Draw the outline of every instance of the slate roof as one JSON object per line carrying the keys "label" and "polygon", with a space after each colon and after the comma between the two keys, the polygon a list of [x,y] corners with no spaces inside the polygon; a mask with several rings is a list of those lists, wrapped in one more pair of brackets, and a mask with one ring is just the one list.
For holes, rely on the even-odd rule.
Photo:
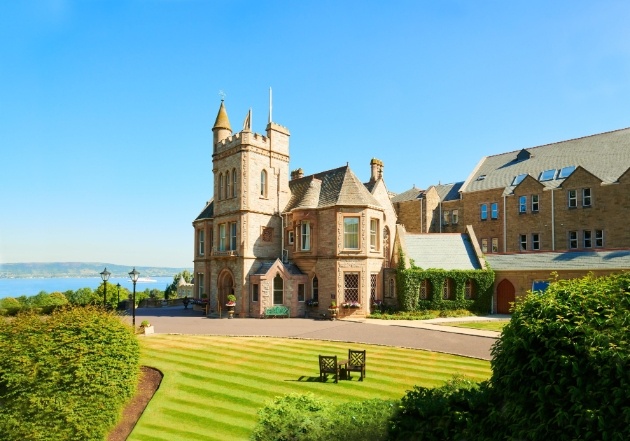
{"label": "slate roof", "polygon": [[336,205],[351,206],[370,206],[381,207],[380,203],[376,199],[352,172],[348,165],[339,168],[292,180],[288,183],[291,191],[291,197],[284,211],[288,211],[298,208],[322,208]]}
{"label": "slate roof", "polygon": [[404,202],[417,199],[426,193],[425,191],[418,188],[414,185],[412,188],[404,192],[398,194],[391,198],[392,203]]}
{"label": "slate roof", "polygon": [[446,201],[457,200],[461,198],[459,192],[464,182],[461,182],[454,183],[448,184],[443,184],[435,185],[436,190],[441,201]]}
{"label": "slate roof", "polygon": [[206,205],[202,211],[197,217],[195,220],[208,219],[210,219],[214,217],[214,203],[213,199],[209,200]]}
{"label": "slate roof", "polygon": [[[255,272],[254,275],[263,275],[267,274],[276,261],[270,261],[262,262],[261,264]],[[280,262],[291,275],[302,275],[304,274],[295,264],[291,263],[286,263]]]}
{"label": "slate roof", "polygon": [[[514,178],[521,174],[529,174],[538,180],[541,172],[552,169],[558,170],[567,166],[581,166],[607,184],[614,182],[630,167],[630,128],[618,130],[560,142],[486,157],[482,159],[467,180],[463,192],[471,192],[499,188],[506,188],[506,193],[511,193],[512,189],[511,185]],[[554,179],[540,182],[547,187],[555,188],[560,186],[565,179]],[[485,175],[484,180],[477,180],[480,175]]]}
{"label": "slate roof", "polygon": [[536,270],[546,270],[550,271],[559,270],[630,270],[630,249],[626,250],[594,251],[554,252],[519,253],[515,254],[485,254],[488,263],[493,270],[529,271]]}
{"label": "slate roof", "polygon": [[414,260],[414,264],[423,269],[467,270],[482,269],[472,244],[467,234],[443,233],[415,234],[405,233],[404,238],[405,250],[406,258]]}

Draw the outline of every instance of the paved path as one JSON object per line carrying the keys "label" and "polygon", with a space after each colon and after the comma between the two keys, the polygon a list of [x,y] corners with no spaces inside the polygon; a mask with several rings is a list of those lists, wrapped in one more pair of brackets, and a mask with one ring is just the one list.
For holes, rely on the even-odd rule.
{"label": "paved path", "polygon": [[327,321],[300,318],[278,319],[235,318],[231,320],[205,317],[201,312],[185,309],[180,306],[167,308],[139,308],[136,312],[136,325],[147,319],[154,326],[157,333],[287,337],[363,343],[420,349],[466,356],[489,360],[491,348],[499,334],[491,331],[483,331],[452,327],[443,324],[451,321],[494,320],[508,317],[506,316],[495,316],[475,318],[437,319],[422,321],[397,321],[369,319]]}

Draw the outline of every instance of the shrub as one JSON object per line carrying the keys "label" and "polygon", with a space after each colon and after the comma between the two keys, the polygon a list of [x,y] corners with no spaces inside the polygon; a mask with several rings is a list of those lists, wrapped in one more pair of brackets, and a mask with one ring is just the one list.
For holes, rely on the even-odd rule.
{"label": "shrub", "polygon": [[375,399],[358,402],[343,403],[335,405],[327,401],[316,398],[312,393],[304,395],[298,394],[291,394],[276,398],[258,412],[259,420],[250,439],[257,441],[317,441],[321,440],[334,441],[379,441],[387,439],[387,422],[391,416],[395,407],[393,402]]}
{"label": "shrub", "polygon": [[[486,411],[483,403],[487,403],[487,383],[478,384],[470,380],[456,376],[444,385],[438,388],[431,388],[416,386],[403,397],[400,405],[390,422],[390,440],[417,440],[430,441],[478,439],[476,430],[469,430],[473,427],[477,427],[477,420],[485,415]],[[475,436],[468,437],[469,432]]]}
{"label": "shrub", "polygon": [[139,374],[139,345],[130,327],[125,325],[114,315],[91,307],[55,311],[50,317],[40,317],[33,313],[19,314],[13,319],[0,319],[0,438],[7,440],[103,439],[108,430],[115,424],[123,405],[133,395]]}
{"label": "shrub", "polygon": [[630,273],[596,279],[591,276],[552,283],[545,293],[529,294],[523,301],[516,304],[512,317],[493,349],[491,384],[503,401],[497,402],[488,424],[497,427],[505,427],[505,439],[548,439],[621,440],[630,439],[630,309]]}

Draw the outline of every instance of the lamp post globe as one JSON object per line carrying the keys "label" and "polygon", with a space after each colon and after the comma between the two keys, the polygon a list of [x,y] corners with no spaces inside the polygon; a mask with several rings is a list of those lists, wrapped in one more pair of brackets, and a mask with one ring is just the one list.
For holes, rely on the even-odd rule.
{"label": "lamp post globe", "polygon": [[134,267],[132,271],[128,273],[131,280],[132,280],[133,284],[132,310],[132,324],[135,331],[135,299],[136,287],[136,283],[140,274]]}
{"label": "lamp post globe", "polygon": [[104,283],[103,305],[103,308],[106,308],[106,296],[107,282],[111,274],[107,269],[106,267],[100,274],[101,277]]}

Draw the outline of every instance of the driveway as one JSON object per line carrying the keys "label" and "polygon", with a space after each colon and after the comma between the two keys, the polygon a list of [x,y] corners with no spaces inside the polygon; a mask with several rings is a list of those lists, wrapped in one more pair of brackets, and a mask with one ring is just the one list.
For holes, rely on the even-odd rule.
{"label": "driveway", "polygon": [[246,336],[263,336],[299,338],[373,344],[419,349],[465,356],[487,360],[491,360],[491,348],[498,336],[497,332],[468,330],[440,325],[432,321],[406,321],[402,323],[394,321],[367,319],[361,320],[338,320],[334,321],[299,318],[279,319],[234,318],[234,319],[205,317],[202,312],[185,309],[180,306],[165,308],[140,308],[136,310],[136,325],[147,319],[155,328],[155,333],[163,333]]}

